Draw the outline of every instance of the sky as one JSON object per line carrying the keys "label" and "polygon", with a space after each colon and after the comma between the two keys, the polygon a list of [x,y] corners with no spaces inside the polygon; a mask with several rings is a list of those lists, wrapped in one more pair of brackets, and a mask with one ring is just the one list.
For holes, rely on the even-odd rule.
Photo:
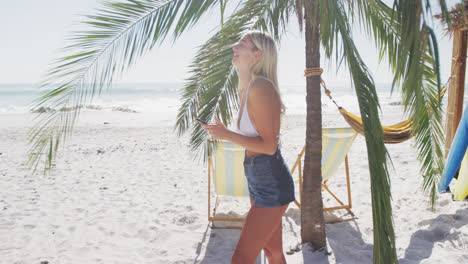
{"label": "sky", "polygon": [[[37,83],[43,78],[46,71],[50,69],[50,64],[53,60],[58,58],[58,50],[67,44],[66,39],[73,30],[83,28],[78,22],[83,19],[82,14],[93,14],[100,5],[100,1],[94,0],[24,0],[22,1],[4,1],[0,10],[0,83]],[[153,50],[140,59],[116,83],[182,82],[189,76],[188,67],[197,50],[210,36],[215,28],[220,25],[219,9],[215,8],[196,26],[184,34],[174,43],[168,41],[160,46],[156,46]],[[305,39],[299,31],[297,24],[297,19],[293,16],[287,34],[283,39],[279,47],[278,72],[280,85],[305,85],[303,71],[305,63]],[[376,83],[392,83],[392,74],[384,62],[379,65],[377,53],[372,41],[356,30],[353,34],[357,47],[372,73]],[[448,37],[443,37],[443,31],[438,21],[434,20],[434,27],[438,37],[440,53],[442,83],[446,81],[449,75],[452,49],[452,40]],[[337,73],[335,65],[324,58],[322,51],[321,65],[325,72],[322,76],[328,84],[344,86],[351,86],[349,76],[343,66]],[[448,5],[452,6],[460,1],[454,0],[447,0]],[[438,7],[435,0],[433,7]]]}

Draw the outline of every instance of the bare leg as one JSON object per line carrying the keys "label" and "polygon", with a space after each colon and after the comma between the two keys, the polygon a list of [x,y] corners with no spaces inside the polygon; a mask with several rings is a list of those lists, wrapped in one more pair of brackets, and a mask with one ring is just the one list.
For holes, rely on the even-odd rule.
{"label": "bare leg", "polygon": [[268,258],[268,262],[271,264],[285,264],[286,260],[283,251],[282,230],[282,222],[280,219],[280,223],[274,232],[271,238],[268,242],[263,249],[267,258]]}
{"label": "bare leg", "polygon": [[[286,260],[283,251],[282,230],[282,218],[277,228],[274,232],[271,238],[267,243],[263,249],[268,260],[270,264],[275,264],[277,263],[282,264],[286,263]],[[251,206],[253,206],[253,200],[250,199]]]}
{"label": "bare leg", "polygon": [[[275,256],[282,255],[282,245],[278,247],[278,242],[282,244],[281,235],[282,228],[281,224],[282,216],[289,205],[283,205],[285,206],[271,208],[252,206],[248,214],[237,245],[234,253],[232,257],[231,264],[253,264],[263,248],[267,248],[269,253],[266,252],[268,258],[271,264],[280,263],[283,262],[271,262],[268,254]],[[280,254],[276,251],[281,249]],[[275,261],[275,257],[271,260]]]}

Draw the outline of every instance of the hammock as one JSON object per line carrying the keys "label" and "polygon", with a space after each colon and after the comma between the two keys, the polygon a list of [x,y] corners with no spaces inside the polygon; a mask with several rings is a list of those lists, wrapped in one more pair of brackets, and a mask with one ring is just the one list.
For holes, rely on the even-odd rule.
{"label": "hammock", "polygon": [[[382,126],[384,141],[385,144],[395,144],[403,142],[407,140],[411,137],[411,127],[413,122],[412,118],[399,123],[389,126]],[[349,112],[345,109],[341,107],[339,110],[342,115],[347,123],[357,132],[362,135],[364,135],[364,131],[362,119],[360,117],[353,114]]]}
{"label": "hammock", "polygon": [[[404,121],[393,125],[387,126],[382,126],[384,141],[385,144],[395,144],[403,142],[407,140],[412,136],[411,132],[411,128],[413,123],[413,118]],[[362,135],[364,135],[364,131],[362,118],[349,112],[345,109],[337,104],[332,97],[330,91],[326,88],[325,81],[321,80],[322,87],[324,88],[326,94],[333,102],[337,106],[339,111],[344,118],[347,123],[357,132]],[[439,97],[442,98],[446,92],[447,88],[448,87],[444,86]]]}

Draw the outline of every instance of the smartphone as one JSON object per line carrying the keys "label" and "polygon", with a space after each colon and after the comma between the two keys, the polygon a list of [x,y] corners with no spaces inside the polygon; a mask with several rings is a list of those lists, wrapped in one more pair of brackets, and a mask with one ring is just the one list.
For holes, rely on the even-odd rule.
{"label": "smartphone", "polygon": [[207,122],[202,120],[198,118],[195,119],[195,120],[205,125],[209,124]]}

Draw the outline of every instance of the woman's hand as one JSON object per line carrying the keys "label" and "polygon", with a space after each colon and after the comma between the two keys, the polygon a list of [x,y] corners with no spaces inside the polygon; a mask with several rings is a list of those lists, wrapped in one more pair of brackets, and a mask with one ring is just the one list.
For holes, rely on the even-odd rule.
{"label": "woman's hand", "polygon": [[215,124],[213,125],[209,125],[201,124],[201,125],[207,132],[210,135],[215,139],[227,140],[230,132],[215,115]]}

